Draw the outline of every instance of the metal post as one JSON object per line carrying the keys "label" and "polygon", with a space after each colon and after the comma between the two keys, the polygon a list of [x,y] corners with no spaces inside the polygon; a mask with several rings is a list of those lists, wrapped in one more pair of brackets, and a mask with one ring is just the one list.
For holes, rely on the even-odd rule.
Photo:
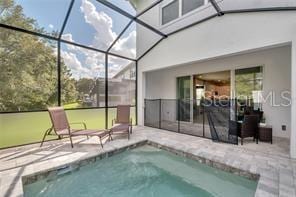
{"label": "metal post", "polygon": [[159,100],[159,129],[161,129],[161,117],[162,109],[161,111],[162,103],[161,105],[162,100],[160,98]]}
{"label": "metal post", "polygon": [[62,103],[61,98],[61,45],[60,41],[58,41],[58,45],[57,50],[58,50],[57,57],[57,78],[58,82],[57,86],[58,90],[57,92],[58,100],[58,106],[61,106]]}
{"label": "metal post", "polygon": [[[238,109],[237,110],[237,105],[238,101],[237,103],[237,98],[235,98],[235,121],[239,120],[238,119],[237,113]],[[238,131],[236,134],[236,143],[238,146],[239,141],[238,143]],[[240,128],[237,128],[237,132],[238,130]],[[238,127],[238,124],[237,125]]]}
{"label": "metal post", "polygon": [[105,57],[105,128],[108,129],[108,54],[106,54]]}
{"label": "metal post", "polygon": [[217,12],[218,14],[218,16],[223,16],[224,14],[221,10],[216,1],[217,0],[209,0],[212,5]]}
{"label": "metal post", "polygon": [[205,139],[205,109],[204,100],[203,99],[205,98],[202,98],[202,103],[201,103],[203,114],[203,136]]}
{"label": "metal post", "polygon": [[62,37],[63,33],[68,21],[70,15],[73,7],[74,3],[75,0],[71,0],[67,13],[62,26],[59,36],[59,41]]}
{"label": "metal post", "polygon": [[177,113],[178,121],[177,119],[178,123],[178,131],[180,134],[180,99],[177,99]]}
{"label": "metal post", "polygon": [[147,114],[146,109],[146,104],[147,100],[145,98],[144,101],[144,122],[143,123],[145,127],[146,125],[146,112]]}
{"label": "metal post", "polygon": [[135,106],[136,110],[135,115],[136,116],[136,120],[135,124],[138,125],[138,61],[136,61],[135,64],[136,68],[135,66],[136,77],[135,88],[136,86],[135,94],[136,98],[135,100],[136,108]]}
{"label": "metal post", "polygon": [[122,36],[130,26],[133,22],[135,20],[131,20],[121,32],[117,37],[111,44],[107,50],[107,54],[109,52],[116,43]]}
{"label": "metal post", "polygon": [[62,27],[58,37],[58,51],[57,58],[58,64],[57,62],[58,68],[58,100],[58,106],[60,106],[62,105],[61,96],[62,96],[61,93],[61,70],[61,40],[64,30],[66,26],[71,12],[74,4],[74,0],[71,0],[65,19],[64,19]]}

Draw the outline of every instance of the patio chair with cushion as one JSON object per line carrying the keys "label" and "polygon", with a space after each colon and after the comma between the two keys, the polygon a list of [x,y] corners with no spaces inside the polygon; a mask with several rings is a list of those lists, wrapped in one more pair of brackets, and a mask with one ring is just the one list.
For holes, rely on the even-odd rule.
{"label": "patio chair with cushion", "polygon": [[211,139],[214,141],[219,142],[219,137],[214,124],[213,117],[213,113],[209,111],[206,112],[209,125],[211,135]]}
{"label": "patio chair with cushion", "polygon": [[229,120],[228,129],[228,138],[229,140],[237,138],[235,139],[237,139],[238,132],[238,128],[239,128],[238,124],[236,120]]}
{"label": "patio chair with cushion", "polygon": [[118,105],[117,107],[117,111],[116,120],[115,118],[112,122],[112,126],[110,130],[111,135],[127,135],[129,140],[132,130],[132,120],[130,117],[130,105]]}
{"label": "patio chair with cushion", "polygon": [[[107,130],[91,129],[87,129],[86,124],[83,122],[69,123],[67,117],[67,116],[63,107],[50,107],[52,108],[48,108],[48,111],[51,119],[52,125],[52,127],[47,130],[46,131],[43,137],[40,147],[42,147],[43,144],[45,140],[46,136],[53,135],[57,135],[60,139],[64,137],[69,137],[71,143],[71,147],[73,148],[73,144],[72,139],[73,136],[86,136],[87,138],[90,136],[95,136],[99,137],[100,143],[103,149],[103,146],[102,139],[109,137],[110,140],[110,132]],[[74,129],[69,126],[75,124],[79,124],[83,125],[83,129]]]}
{"label": "patio chair with cushion", "polygon": [[259,109],[251,111],[251,115],[257,115],[258,117],[258,122],[260,123],[262,121],[264,112]]}
{"label": "patio chair with cushion", "polygon": [[258,119],[260,118],[256,115],[245,115],[244,117],[244,121],[242,122],[241,127],[239,130],[238,135],[241,139],[241,145],[243,145],[243,142],[244,138],[251,137],[253,137],[253,140],[257,139],[256,140],[257,144],[258,142],[258,137],[259,123]]}

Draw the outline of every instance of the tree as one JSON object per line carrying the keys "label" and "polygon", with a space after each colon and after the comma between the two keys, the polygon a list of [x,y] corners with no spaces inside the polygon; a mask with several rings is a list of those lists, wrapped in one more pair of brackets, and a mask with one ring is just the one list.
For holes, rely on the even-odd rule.
{"label": "tree", "polygon": [[[57,105],[57,87],[57,42],[39,37],[19,32],[6,29],[1,29],[0,34],[0,90],[0,111],[19,111],[45,109],[48,106]],[[32,31],[44,33],[43,29],[38,27],[38,25],[35,20],[27,17],[23,14],[23,10],[21,6],[15,4],[13,0],[5,0],[0,2],[0,11],[2,14],[0,18],[0,23],[8,24],[30,30]],[[66,94],[62,97],[62,101],[66,102],[77,99],[77,92],[75,87],[75,83],[71,78],[71,74],[63,62],[61,65],[61,79],[63,82],[63,90]]]}
{"label": "tree", "polygon": [[82,78],[80,79],[76,82],[76,86],[79,93],[83,96],[85,94],[90,94],[91,91],[94,85],[94,79],[86,78]]}

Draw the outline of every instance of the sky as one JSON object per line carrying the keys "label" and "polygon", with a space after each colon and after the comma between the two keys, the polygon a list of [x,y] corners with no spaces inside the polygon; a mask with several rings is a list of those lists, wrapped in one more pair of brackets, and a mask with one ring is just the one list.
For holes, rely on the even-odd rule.
{"label": "sky", "polygon": [[[120,14],[93,0],[76,0],[71,13],[66,27],[63,34],[63,39],[104,50],[106,50],[130,21],[131,20]],[[105,77],[105,56],[104,54],[67,44],[62,44],[61,50],[62,48],[61,54],[65,63],[71,70],[72,75],[75,79],[84,78],[88,78]],[[71,0],[16,0],[16,3],[22,6],[25,15],[35,19],[40,27],[43,27],[47,32],[60,31]],[[126,56],[132,58],[136,58],[136,26],[134,23],[121,38],[117,41],[112,50],[113,53]],[[110,55],[108,62],[109,77],[113,76],[132,61],[127,60],[111,56]],[[125,0],[109,0],[119,7],[132,14],[135,14],[135,11],[129,3]]]}

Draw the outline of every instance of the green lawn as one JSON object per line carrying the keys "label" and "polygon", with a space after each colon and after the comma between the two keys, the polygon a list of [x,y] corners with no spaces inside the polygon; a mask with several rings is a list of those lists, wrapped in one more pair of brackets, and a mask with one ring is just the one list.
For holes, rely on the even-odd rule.
{"label": "green lawn", "polygon": [[73,103],[67,104],[63,106],[65,110],[66,109],[70,109],[77,108],[81,105],[77,102]]}
{"label": "green lawn", "polygon": [[[0,148],[7,147],[41,141],[43,135],[46,129],[51,126],[50,120],[48,112],[36,112],[32,113],[27,113],[5,114],[0,114]],[[80,122],[82,121],[86,123],[88,128],[103,129],[105,126],[105,109],[92,109],[90,110],[68,110],[67,113],[69,122]],[[116,109],[109,109],[109,126],[111,126],[111,120],[115,118],[116,114]],[[131,110],[131,115],[134,120],[135,114],[135,110]]]}

